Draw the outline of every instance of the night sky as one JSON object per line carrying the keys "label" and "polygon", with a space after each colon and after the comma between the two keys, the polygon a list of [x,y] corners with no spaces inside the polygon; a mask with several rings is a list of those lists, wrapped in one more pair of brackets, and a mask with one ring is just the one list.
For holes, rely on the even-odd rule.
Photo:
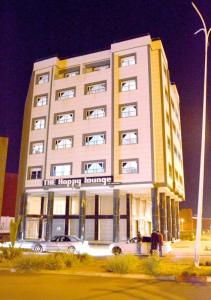
{"label": "night sky", "polygon": [[[111,43],[133,38],[149,33],[154,38],[158,37],[162,40],[168,60],[172,83],[176,82],[179,91],[181,102],[181,110],[186,196],[185,207],[193,207],[195,214],[198,192],[198,187],[200,152],[201,120],[202,112],[203,86],[204,42],[204,36],[202,32],[196,36],[192,35],[201,27],[200,21],[189,0],[65,0],[40,0],[33,1],[11,0],[1,1],[0,6],[0,136],[9,136],[9,150],[7,168],[7,172],[18,172],[18,166],[24,106],[33,64],[36,60],[54,56],[61,58],[66,58],[108,49]],[[205,170],[204,215],[211,217],[211,157],[210,153],[211,147],[211,74],[210,70],[211,60],[211,47],[208,58],[208,101]],[[208,26],[211,26],[211,0],[195,0],[195,4],[200,8]]]}

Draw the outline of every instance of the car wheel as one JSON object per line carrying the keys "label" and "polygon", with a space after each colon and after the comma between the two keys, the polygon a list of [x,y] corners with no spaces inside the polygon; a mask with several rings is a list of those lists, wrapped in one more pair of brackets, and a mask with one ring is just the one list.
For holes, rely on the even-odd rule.
{"label": "car wheel", "polygon": [[67,248],[67,253],[71,254],[75,254],[76,252],[76,250],[74,246],[71,246]]}
{"label": "car wheel", "polygon": [[120,255],[122,252],[121,248],[117,246],[116,246],[112,249],[112,253],[115,255]]}
{"label": "car wheel", "polygon": [[43,251],[43,249],[41,245],[40,244],[36,244],[34,247],[34,252],[38,253],[42,253]]}

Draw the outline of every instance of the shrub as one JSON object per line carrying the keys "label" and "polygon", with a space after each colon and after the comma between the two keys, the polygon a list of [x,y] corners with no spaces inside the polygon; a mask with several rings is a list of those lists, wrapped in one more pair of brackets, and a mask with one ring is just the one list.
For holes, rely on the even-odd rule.
{"label": "shrub", "polygon": [[108,259],[106,263],[106,270],[110,272],[124,274],[132,272],[136,270],[139,263],[139,259],[136,257],[134,256],[127,255],[123,256],[116,256],[108,258]]}
{"label": "shrub", "polygon": [[78,254],[77,256],[78,260],[82,263],[89,263],[93,261],[93,257],[92,257],[86,253],[82,254]]}
{"label": "shrub", "polygon": [[26,255],[28,256],[23,256],[19,258],[16,259],[13,265],[13,267],[21,271],[29,271],[36,270],[34,271],[40,270],[43,266],[43,257],[35,255]]}
{"label": "shrub", "polygon": [[2,258],[8,260],[12,260],[18,258],[16,257],[21,257],[23,253],[23,250],[18,248],[8,247],[10,248],[1,248],[2,254]]}
{"label": "shrub", "polygon": [[64,269],[66,267],[63,256],[62,255],[55,253],[57,254],[52,254],[44,256],[43,257],[43,264],[42,268],[44,269],[51,270],[55,270]]}
{"label": "shrub", "polygon": [[141,271],[146,274],[153,275],[158,275],[160,273],[160,269],[161,261],[158,255],[153,255],[147,258],[142,261],[140,267],[141,267]]}

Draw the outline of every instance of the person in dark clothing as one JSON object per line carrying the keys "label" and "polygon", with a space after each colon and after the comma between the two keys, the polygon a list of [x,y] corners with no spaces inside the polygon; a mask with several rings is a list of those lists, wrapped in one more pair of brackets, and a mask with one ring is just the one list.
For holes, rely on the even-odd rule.
{"label": "person in dark clothing", "polygon": [[137,237],[137,254],[140,255],[141,255],[141,251],[142,237],[139,231],[138,230]]}
{"label": "person in dark clothing", "polygon": [[154,230],[151,235],[151,246],[150,253],[152,256],[153,252],[157,251],[158,247],[159,240],[158,237],[158,233]]}
{"label": "person in dark clothing", "polygon": [[157,231],[158,237],[158,242],[159,252],[159,256],[162,257],[162,252],[163,240],[163,236],[161,232]]}

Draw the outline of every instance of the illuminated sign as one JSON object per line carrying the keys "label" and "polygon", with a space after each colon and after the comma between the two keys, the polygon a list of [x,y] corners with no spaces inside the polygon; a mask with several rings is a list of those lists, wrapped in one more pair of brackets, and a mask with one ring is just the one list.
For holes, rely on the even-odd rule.
{"label": "illuminated sign", "polygon": [[113,180],[113,176],[104,176],[102,177],[88,177],[80,178],[62,179],[63,178],[57,179],[59,178],[53,179],[47,179],[43,180],[43,185],[44,187],[53,186],[64,186],[74,188],[81,187],[81,185],[102,185],[106,186],[107,185],[112,184]]}

